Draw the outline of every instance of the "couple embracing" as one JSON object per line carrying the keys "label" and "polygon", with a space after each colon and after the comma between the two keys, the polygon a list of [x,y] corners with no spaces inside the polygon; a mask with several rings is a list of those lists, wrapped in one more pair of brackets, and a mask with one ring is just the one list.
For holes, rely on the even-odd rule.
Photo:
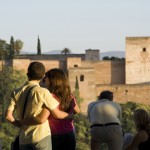
{"label": "couple embracing", "polygon": [[[70,150],[75,150],[76,143],[75,136],[73,121],[74,114],[79,113],[80,111],[75,99],[72,94],[67,76],[61,69],[52,69],[45,73],[45,68],[43,64],[39,62],[30,62],[27,72],[28,81],[24,85],[13,91],[10,97],[10,103],[7,110],[6,115],[6,119],[15,126],[20,128],[19,137],[19,146],[21,150],[56,150],[61,149]],[[43,85],[47,88],[39,86],[42,81]]]}

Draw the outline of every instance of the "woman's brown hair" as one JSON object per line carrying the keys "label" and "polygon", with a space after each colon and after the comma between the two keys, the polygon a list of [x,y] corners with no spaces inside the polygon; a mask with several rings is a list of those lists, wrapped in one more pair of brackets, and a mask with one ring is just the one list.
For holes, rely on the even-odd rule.
{"label": "woman's brown hair", "polygon": [[143,109],[138,109],[134,111],[134,118],[136,126],[138,130],[146,130],[150,135],[150,117],[148,112]]}
{"label": "woman's brown hair", "polygon": [[46,77],[48,77],[50,83],[48,88],[50,92],[56,95],[59,100],[60,104],[60,109],[64,111],[67,111],[69,108],[71,100],[71,91],[69,81],[67,76],[63,70],[56,68],[50,70],[46,73]]}

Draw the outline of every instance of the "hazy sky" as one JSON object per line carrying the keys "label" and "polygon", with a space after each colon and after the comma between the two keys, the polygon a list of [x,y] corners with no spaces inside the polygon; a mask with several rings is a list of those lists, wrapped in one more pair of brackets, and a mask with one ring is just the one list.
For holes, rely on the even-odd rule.
{"label": "hazy sky", "polygon": [[66,47],[70,49],[73,53],[84,53],[86,49],[99,49],[103,52],[108,51],[125,51],[125,38],[128,36],[150,36],[150,0],[0,0],[0,39],[6,40],[9,44],[11,35],[16,39],[21,39],[24,43],[23,51],[30,51],[37,52],[37,39],[39,34],[41,44],[42,52],[54,50],[61,50]]}

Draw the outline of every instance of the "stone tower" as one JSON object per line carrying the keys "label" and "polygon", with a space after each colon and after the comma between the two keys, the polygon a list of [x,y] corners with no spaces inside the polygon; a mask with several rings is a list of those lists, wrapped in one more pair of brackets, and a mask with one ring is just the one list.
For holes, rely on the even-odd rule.
{"label": "stone tower", "polygon": [[73,67],[75,68],[70,68],[69,71],[69,77],[70,85],[73,92],[75,90],[76,80],[76,79],[78,80],[78,84],[80,93],[80,97],[84,98],[84,100],[81,105],[81,109],[83,106],[83,108],[85,107],[86,109],[82,109],[85,110],[81,112],[86,113],[87,111],[87,108],[88,105],[91,100],[96,100],[97,98],[96,92],[95,75],[95,69],[92,67]]}
{"label": "stone tower", "polygon": [[146,83],[150,82],[150,37],[126,37],[126,72],[126,84],[131,84]]}
{"label": "stone tower", "polygon": [[98,49],[94,50],[89,49],[87,50],[86,51],[85,57],[86,61],[99,61],[100,59],[100,51]]}

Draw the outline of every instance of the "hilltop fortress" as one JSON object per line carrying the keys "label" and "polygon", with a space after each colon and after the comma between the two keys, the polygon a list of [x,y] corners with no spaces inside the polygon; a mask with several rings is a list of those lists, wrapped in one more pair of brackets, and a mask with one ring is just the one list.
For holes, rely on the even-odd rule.
{"label": "hilltop fortress", "polygon": [[86,112],[87,106],[89,102],[96,100],[100,92],[104,90],[110,90],[114,92],[114,100],[120,103],[123,103],[131,101],[150,105],[150,45],[150,37],[126,37],[126,41],[125,60],[116,60],[112,61],[108,60],[100,60],[99,50],[86,50],[84,54],[68,54],[36,55],[22,55],[16,56],[11,62],[14,69],[26,71],[28,66],[30,62],[34,61],[38,61],[42,62],[45,66],[47,70],[54,68],[60,68],[64,70],[68,75],[72,91],[76,90],[75,89],[76,80],[78,80],[79,86],[80,95],[84,100],[82,104],[85,107],[81,107],[82,112]]}

